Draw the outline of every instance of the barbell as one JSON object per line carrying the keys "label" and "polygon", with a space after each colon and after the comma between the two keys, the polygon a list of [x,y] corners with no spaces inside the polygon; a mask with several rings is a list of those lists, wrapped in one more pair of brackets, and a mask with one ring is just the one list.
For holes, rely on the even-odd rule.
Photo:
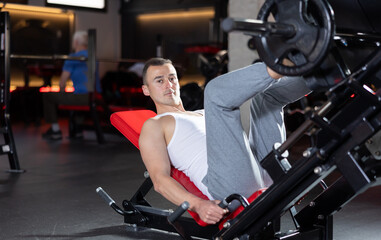
{"label": "barbell", "polygon": [[[57,54],[51,55],[39,55],[19,54],[10,54],[10,58],[12,59],[16,59],[37,60],[71,60],[84,61],[88,61],[88,58],[83,56],[74,56]],[[118,59],[97,59],[98,62],[120,63],[132,63],[141,62],[145,60],[135,59],[129,59],[122,58]]]}
{"label": "barbell", "polygon": [[78,56],[60,55],[36,55],[18,54],[10,54],[10,58],[13,59],[20,59],[39,60],[73,60],[84,61],[88,61],[88,58],[83,56]]}
{"label": "barbell", "polygon": [[[334,36],[334,18],[332,9],[326,0],[267,0],[261,8],[256,19],[247,19],[227,18],[222,23],[222,29],[227,32],[235,31],[239,31],[254,37],[255,46],[261,59],[265,62],[268,67],[283,75],[292,76],[299,76],[308,74],[314,69],[323,61],[329,50]],[[294,64],[293,66],[288,66],[284,59],[290,59]]]}

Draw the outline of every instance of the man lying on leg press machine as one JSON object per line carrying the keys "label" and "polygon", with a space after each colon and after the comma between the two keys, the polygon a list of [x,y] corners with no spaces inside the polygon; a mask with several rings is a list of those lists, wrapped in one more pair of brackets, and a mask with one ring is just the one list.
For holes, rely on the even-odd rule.
{"label": "man lying on leg press machine", "polygon": [[[286,139],[283,117],[283,107],[288,104],[297,100],[302,97],[310,91],[301,77],[283,77],[261,63],[257,63],[242,69],[225,74],[209,82],[205,90],[205,110],[190,112],[184,109],[180,98],[179,85],[176,71],[170,60],[155,58],[147,61],[143,71],[143,93],[151,97],[157,107],[157,116],[146,121],[142,129],[139,141],[141,156],[153,182],[155,190],[167,199],[177,205],[185,201],[189,202],[191,210],[197,213],[203,221],[209,224],[214,224],[220,221],[227,212],[217,205],[221,199],[233,193],[237,193],[247,197],[258,190],[269,187],[272,183],[271,179],[258,162],[272,150],[274,143],[282,142]],[[210,201],[199,198],[185,190],[181,185],[170,176],[171,165],[184,172]],[[239,106],[251,99],[250,116],[251,114],[249,139],[245,134],[241,124]]]}

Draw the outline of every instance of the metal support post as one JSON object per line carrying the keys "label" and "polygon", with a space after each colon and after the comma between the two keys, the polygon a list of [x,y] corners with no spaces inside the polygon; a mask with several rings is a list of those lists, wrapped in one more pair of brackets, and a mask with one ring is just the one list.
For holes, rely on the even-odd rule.
{"label": "metal support post", "polygon": [[9,172],[18,173],[24,172],[24,170],[21,170],[18,159],[10,121],[10,115],[9,111],[10,101],[10,20],[8,12],[0,12],[1,39],[0,60],[0,112],[1,110],[0,119],[0,130],[4,137],[5,144],[0,146],[2,150],[0,154],[7,154],[9,159],[10,168]]}

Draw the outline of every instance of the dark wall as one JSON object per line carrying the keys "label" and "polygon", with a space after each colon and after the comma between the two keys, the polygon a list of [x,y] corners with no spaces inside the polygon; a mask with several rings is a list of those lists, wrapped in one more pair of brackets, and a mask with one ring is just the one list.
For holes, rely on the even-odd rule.
{"label": "dark wall", "polygon": [[53,14],[44,14],[24,11],[22,14],[10,11],[11,45],[11,53],[16,54],[52,55],[53,54],[68,54],[70,51],[71,29],[69,17],[57,17]]}
{"label": "dark wall", "polygon": [[23,4],[28,4],[28,0],[8,0],[4,2],[8,3]]}
{"label": "dark wall", "polygon": [[161,44],[164,57],[169,58],[175,61],[179,61],[181,59],[186,47],[196,45],[207,45],[210,43],[209,32],[210,21],[212,21],[213,16],[209,17],[203,17],[181,18],[175,19],[169,18],[146,20],[138,18],[137,25],[136,37],[138,40],[137,49],[140,49],[135,52],[137,58],[148,58],[156,55],[156,46]]}
{"label": "dark wall", "polygon": [[219,2],[214,0],[159,0],[161,1],[155,0],[122,0],[121,8],[122,12],[128,14],[137,13],[141,13],[154,12],[166,10],[176,10],[181,9],[194,8],[210,6],[214,6],[215,2]]}
{"label": "dark wall", "polygon": [[[156,55],[156,46],[161,40],[163,44],[164,57],[171,58],[184,58],[181,55],[186,47],[192,45],[203,45],[212,44],[209,35],[210,30],[214,33],[218,32],[219,18],[226,16],[227,0],[168,0],[163,0],[159,1],[155,0],[132,0],[128,1],[122,1],[121,9],[122,17],[122,57],[127,58],[147,59]],[[216,9],[215,18],[204,18],[200,17],[192,19],[159,19],[155,21],[142,21],[137,19],[137,15],[145,13],[153,13],[169,11],[182,11],[194,8],[204,8],[207,7]],[[221,39],[216,40],[220,43],[224,41]]]}
{"label": "dark wall", "polygon": [[344,29],[345,30],[359,31],[369,33],[381,33],[381,24],[379,15],[381,11],[381,0],[328,0],[333,9],[335,16],[335,20],[336,26],[339,31]]}

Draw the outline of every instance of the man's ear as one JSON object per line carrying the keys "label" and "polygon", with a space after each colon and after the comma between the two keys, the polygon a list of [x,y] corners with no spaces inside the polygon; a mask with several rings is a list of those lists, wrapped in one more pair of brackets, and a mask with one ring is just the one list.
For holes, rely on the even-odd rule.
{"label": "man's ear", "polygon": [[143,94],[146,96],[150,96],[150,94],[147,86],[146,85],[142,85]]}

